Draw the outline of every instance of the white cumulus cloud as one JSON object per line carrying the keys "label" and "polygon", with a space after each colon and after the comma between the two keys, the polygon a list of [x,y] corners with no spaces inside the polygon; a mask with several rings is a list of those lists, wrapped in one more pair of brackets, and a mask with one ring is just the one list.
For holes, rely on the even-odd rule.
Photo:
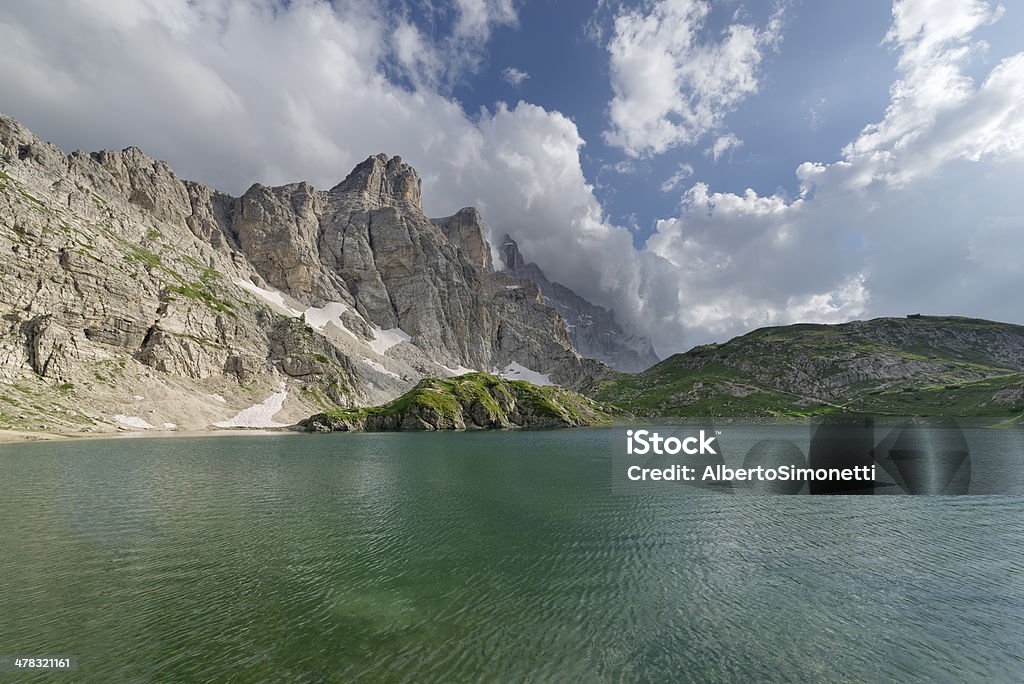
{"label": "white cumulus cloud", "polygon": [[672,191],[680,187],[686,179],[690,178],[695,173],[691,164],[683,163],[678,165],[676,171],[667,179],[663,182],[660,188],[662,192],[667,193]]}
{"label": "white cumulus cloud", "polygon": [[[678,329],[701,330],[719,338],[758,325],[805,321],[835,321],[863,315],[897,315],[910,312],[953,313],[1017,320],[1021,317],[1005,294],[1024,288],[1024,273],[1013,256],[1024,253],[1024,214],[1014,196],[1024,173],[1024,52],[1004,57],[977,85],[964,71],[977,27],[998,19],[1001,11],[977,0],[902,0],[894,4],[893,23],[887,39],[899,55],[899,77],[892,87],[890,104],[881,122],[867,126],[843,151],[843,158],[832,163],[803,163],[796,171],[802,190],[798,198],[714,192],[699,182],[685,194],[681,216],[659,222],[646,248],[673,264],[680,276]],[[683,298],[698,304],[682,307]]]}
{"label": "white cumulus cloud", "polygon": [[711,146],[705,150],[705,155],[712,157],[716,163],[719,159],[729,151],[737,149],[743,145],[743,141],[733,134],[730,133],[717,137]]}
{"label": "white cumulus cloud", "polygon": [[614,20],[614,34],[608,44],[613,98],[609,104],[610,128],[604,133],[606,142],[634,156],[658,154],[681,145],[691,145],[722,126],[725,116],[757,90],[759,70],[765,50],[776,44],[781,36],[781,13],[777,11],[764,28],[737,22],[728,26],[721,36],[709,36],[704,27],[712,5],[705,0],[662,0],[652,5],[621,12]]}
{"label": "white cumulus cloud", "polygon": [[517,87],[521,84],[531,76],[526,72],[513,67],[506,67],[502,72],[502,76],[510,85]]}

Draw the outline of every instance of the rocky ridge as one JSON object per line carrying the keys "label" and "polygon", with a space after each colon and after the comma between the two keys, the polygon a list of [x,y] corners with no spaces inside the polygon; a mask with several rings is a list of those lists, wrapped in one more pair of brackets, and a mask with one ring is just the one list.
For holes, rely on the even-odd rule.
{"label": "rocky ridge", "polygon": [[968,318],[912,315],[905,318],[882,318],[836,325],[804,324],[759,329],[722,344],[704,345],[676,355],[639,374],[603,381],[593,396],[639,414],[693,416],[797,416],[845,413],[900,416],[996,417],[1016,424],[1024,420],[1024,326]]}
{"label": "rocky ridge", "polygon": [[506,274],[535,283],[540,287],[545,303],[558,310],[566,324],[567,334],[580,355],[598,360],[621,371],[632,373],[640,372],[659,362],[650,339],[626,333],[615,320],[614,313],[588,301],[560,283],[550,281],[541,269],[534,263],[525,261],[516,242],[507,234],[502,238],[499,248]]}
{"label": "rocky ridge", "polygon": [[438,220],[423,215],[420,178],[401,158],[376,155],[359,164],[343,181],[325,192],[302,182],[273,188],[255,184],[239,198],[179,177],[166,164],[135,149],[66,155],[15,121],[0,114],[0,386],[4,388],[0,427],[55,430],[174,429],[285,425],[318,410],[391,401],[426,376],[449,376],[475,369],[520,372],[569,387],[585,388],[612,371],[578,354],[559,311],[545,304],[539,286],[493,270],[482,217],[472,208]]}

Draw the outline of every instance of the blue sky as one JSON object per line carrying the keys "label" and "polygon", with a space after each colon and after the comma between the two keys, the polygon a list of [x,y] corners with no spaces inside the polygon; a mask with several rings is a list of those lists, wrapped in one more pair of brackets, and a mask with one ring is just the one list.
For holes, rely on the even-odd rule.
{"label": "blue sky", "polygon": [[1017,200],[1024,166],[1024,6],[990,0],[900,0],[859,3],[836,0],[600,0],[596,2],[540,0],[82,0],[0,4],[0,109],[67,150],[137,147],[167,161],[181,175],[239,195],[252,183],[279,184],[303,179],[328,189],[371,153],[399,154],[417,168],[424,182],[424,211],[436,217],[470,205],[480,208],[493,240],[509,232],[549,276],[613,311],[628,329],[651,336],[662,355],[764,326],[804,321],[834,322],[912,312],[970,315],[1024,323],[1024,310],[1006,293],[1024,291],[1024,211]]}
{"label": "blue sky", "polygon": [[[601,135],[607,126],[607,105],[612,96],[605,47],[592,34],[594,24],[610,30],[611,12],[597,10],[589,3],[543,1],[522,4],[516,25],[497,29],[490,43],[487,58],[479,73],[469,75],[452,93],[470,112],[491,107],[498,101],[515,102],[521,99],[564,113],[573,119],[586,143],[581,156],[584,172],[596,187],[597,195],[613,221],[625,225],[635,222],[638,245],[650,235],[656,219],[676,214],[679,194],[662,192],[660,187],[685,163],[693,167],[693,178],[700,178],[721,191],[741,193],[749,187],[762,194],[799,192],[794,171],[802,161],[838,159],[841,148],[861,131],[866,122],[881,120],[887,105],[897,58],[882,42],[891,20],[891,7],[888,3],[799,2],[786,5],[784,37],[777,51],[766,56],[760,89],[727,118],[727,126],[744,144],[716,161],[704,153],[712,140],[636,161],[621,150],[606,144]],[[772,3],[728,3],[715,7],[704,31],[711,36],[721,32],[737,10],[754,23],[764,24],[774,9]],[[526,72],[530,77],[515,87],[501,76],[508,66]],[[630,161],[636,172],[617,173],[614,166]]]}

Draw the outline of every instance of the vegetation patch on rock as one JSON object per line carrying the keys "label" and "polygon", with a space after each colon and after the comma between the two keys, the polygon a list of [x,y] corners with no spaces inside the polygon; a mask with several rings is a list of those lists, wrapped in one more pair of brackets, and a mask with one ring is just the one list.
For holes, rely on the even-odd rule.
{"label": "vegetation patch on rock", "polygon": [[471,373],[447,379],[425,378],[411,390],[390,403],[381,406],[329,410],[312,416],[299,424],[301,428],[311,432],[356,431],[499,429],[525,427],[575,427],[607,422],[618,410],[611,406],[601,404],[561,387],[536,385],[523,381],[506,380],[487,373]]}

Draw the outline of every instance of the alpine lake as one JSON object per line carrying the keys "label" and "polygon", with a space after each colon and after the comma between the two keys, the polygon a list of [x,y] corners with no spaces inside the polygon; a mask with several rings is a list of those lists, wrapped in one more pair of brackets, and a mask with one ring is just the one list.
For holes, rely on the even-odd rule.
{"label": "alpine lake", "polygon": [[[692,487],[633,495],[613,492],[613,463],[626,447],[624,427],[593,429],[447,433],[289,434],[68,440],[0,445],[0,655],[73,656],[76,669],[66,672],[0,672],[0,681],[179,682],[529,681],[546,682],[661,681],[919,681],[923,682],[1022,681],[1024,671],[1024,462],[1024,431],[994,429],[975,436],[1010,462],[1010,493],[972,496],[746,496]],[[721,436],[741,451],[761,437],[755,427]]]}

